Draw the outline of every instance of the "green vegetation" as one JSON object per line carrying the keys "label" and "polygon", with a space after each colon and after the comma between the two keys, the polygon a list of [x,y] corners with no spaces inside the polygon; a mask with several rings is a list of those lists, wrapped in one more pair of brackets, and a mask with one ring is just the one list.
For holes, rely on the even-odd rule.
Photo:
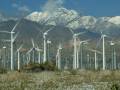
{"label": "green vegetation", "polygon": [[111,88],[111,90],[120,90],[120,86],[118,84],[114,83]]}
{"label": "green vegetation", "polygon": [[0,68],[0,74],[8,73],[6,72],[8,71],[4,68]]}
{"label": "green vegetation", "polygon": [[50,61],[48,61],[46,62],[41,64],[35,63],[31,63],[25,66],[23,70],[35,72],[46,71],[53,71],[57,70],[55,65],[54,62]]}

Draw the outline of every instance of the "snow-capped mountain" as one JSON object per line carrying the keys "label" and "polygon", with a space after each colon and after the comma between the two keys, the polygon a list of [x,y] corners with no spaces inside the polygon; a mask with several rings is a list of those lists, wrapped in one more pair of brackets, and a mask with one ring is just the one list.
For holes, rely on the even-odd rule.
{"label": "snow-capped mountain", "polygon": [[[27,16],[26,19],[33,21],[35,21],[41,23],[45,21],[47,21],[46,25],[47,24],[54,25],[66,25],[66,23],[69,27],[74,28],[80,28],[78,27],[86,28],[90,28],[94,27],[95,22],[96,24],[97,19],[95,17],[89,16],[82,16],[78,14],[75,10],[69,10],[65,8],[58,8],[55,12],[51,14],[52,13],[46,12],[34,12]],[[67,23],[72,20],[75,18],[77,19],[72,22],[68,24]]]}
{"label": "snow-capped mountain", "polygon": [[34,21],[41,23],[44,21],[47,21],[47,24],[54,25],[60,24],[64,24],[68,22],[74,18],[79,16],[77,12],[73,10],[68,10],[64,8],[58,8],[57,10],[52,13],[52,14],[46,11],[44,12],[34,12],[27,16],[26,19]]}
{"label": "snow-capped mountain", "polygon": [[119,25],[120,25],[120,16],[116,16],[111,18],[108,20],[108,21],[114,24]]}
{"label": "snow-capped mountain", "polygon": [[115,27],[119,27],[120,23],[120,16],[110,17],[98,17],[98,18],[91,16],[84,16],[80,15],[74,10],[69,10],[65,8],[58,8],[58,9],[51,14],[52,13],[46,12],[34,12],[27,16],[26,19],[33,21],[39,22],[40,23],[48,21],[47,22],[46,24],[49,25],[47,24],[52,25],[65,25],[70,21],[75,18],[78,18],[72,22],[70,22],[67,26],[75,29],[78,28],[83,28],[92,30],[95,29],[95,31],[103,30],[104,28],[104,30],[107,29],[107,30],[112,27],[114,26]]}

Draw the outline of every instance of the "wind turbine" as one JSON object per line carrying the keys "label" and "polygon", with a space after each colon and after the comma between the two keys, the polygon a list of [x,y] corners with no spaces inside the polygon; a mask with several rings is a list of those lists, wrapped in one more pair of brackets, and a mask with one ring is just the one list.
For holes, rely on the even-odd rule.
{"label": "wind turbine", "polygon": [[35,46],[34,41],[35,40],[31,39],[32,43],[32,47],[33,45],[32,49],[33,53],[32,54],[33,63],[35,63]]}
{"label": "wind turbine", "polygon": [[3,63],[4,69],[6,65],[6,46],[3,46],[4,52],[4,56]]}
{"label": "wind turbine", "polygon": [[47,60],[47,41],[46,36],[48,35],[48,31],[49,33],[52,29],[53,30],[53,28],[48,30],[43,33],[44,45],[44,53],[43,58],[43,62],[44,64]]}
{"label": "wind turbine", "polygon": [[11,43],[11,70],[14,70],[13,59],[13,44],[18,35],[18,33],[14,36],[15,31],[14,33],[14,31],[18,25],[19,25],[20,21],[16,23],[12,30],[13,31],[8,32],[10,31],[0,31],[2,33],[7,33],[11,35],[11,41],[10,39]]}
{"label": "wind turbine", "polygon": [[31,48],[26,54],[27,56],[27,63],[28,65],[31,59],[31,55],[30,54],[32,50]]}
{"label": "wind turbine", "polygon": [[99,69],[98,68],[98,63],[97,52],[99,54],[103,54],[101,52],[96,50],[91,49],[87,49],[93,52],[94,54],[95,66],[95,70]]}
{"label": "wind turbine", "polygon": [[[87,42],[91,40],[83,40],[84,41],[80,41],[79,44],[79,48],[77,50],[77,68],[79,68],[79,54],[80,48],[82,44],[86,44],[89,43]],[[82,59],[82,50],[81,53],[81,70],[83,68],[82,63],[83,62]]]}
{"label": "wind turbine", "polygon": [[[102,57],[103,63],[103,67],[102,67],[104,71],[106,68],[106,62],[105,49],[105,37],[109,37],[101,32],[101,35],[100,42],[102,38]],[[97,44],[98,44],[98,43],[97,42]]]}
{"label": "wind turbine", "polygon": [[27,53],[29,61],[28,59],[29,62],[31,58],[30,54],[32,51],[32,56],[33,64],[35,62],[34,58],[35,60],[35,46],[34,41],[35,40],[31,39],[32,45],[32,47]]}
{"label": "wind turbine", "polygon": [[42,50],[38,48],[38,45],[37,48],[34,49],[38,51],[38,63],[41,64],[41,52]]}
{"label": "wind turbine", "polygon": [[20,51],[23,46],[22,44],[17,50],[18,58],[18,63],[17,61],[18,65],[18,72],[20,69]]}
{"label": "wind turbine", "polygon": [[56,66],[59,68],[57,69],[61,69],[61,53],[62,47],[60,43],[57,50],[56,59]]}
{"label": "wind turbine", "polygon": [[77,40],[78,36],[86,32],[76,33],[74,33],[72,29],[69,29],[73,36],[74,47],[73,60],[73,69],[77,69]]}
{"label": "wind turbine", "polygon": [[[112,59],[112,63],[113,69],[116,69],[116,53],[115,48],[113,48]],[[115,42],[111,41],[110,40],[110,45],[113,46],[115,45]]]}
{"label": "wind turbine", "polygon": [[88,65],[87,64],[89,70],[90,67],[90,63],[89,65],[90,60],[90,56],[88,52],[87,54],[87,59]]}
{"label": "wind turbine", "polygon": [[48,48],[47,52],[48,50],[48,61],[50,57],[49,58],[50,51],[50,47],[51,41],[49,40],[47,40]]}
{"label": "wind turbine", "polygon": [[74,46],[74,50],[73,61],[73,69],[77,69],[77,48],[78,50],[77,45],[77,40],[78,36],[86,32],[76,33],[74,33],[70,28],[70,30],[73,35]]}

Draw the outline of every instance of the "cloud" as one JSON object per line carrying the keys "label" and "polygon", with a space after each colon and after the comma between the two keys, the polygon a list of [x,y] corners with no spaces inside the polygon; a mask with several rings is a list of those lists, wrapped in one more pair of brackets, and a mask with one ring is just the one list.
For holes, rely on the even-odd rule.
{"label": "cloud", "polygon": [[17,14],[20,14],[18,15],[23,17],[29,14],[31,11],[29,7],[25,5],[20,5],[16,3],[13,3],[12,6],[14,8],[17,10]]}
{"label": "cloud", "polygon": [[13,2],[12,7],[17,8],[18,6],[18,4],[14,3]]}
{"label": "cloud", "polygon": [[13,2],[12,7],[17,9],[18,11],[25,12],[30,12],[31,11],[28,6],[24,5],[22,5],[22,6],[15,3],[14,4]]}
{"label": "cloud", "polygon": [[28,7],[24,5],[25,6],[18,7],[18,10],[22,12],[27,12],[27,13],[31,11]]}
{"label": "cloud", "polygon": [[64,3],[63,0],[48,0],[43,7],[43,11],[47,11],[47,12],[51,13],[55,11],[59,8],[62,7],[63,3]]}

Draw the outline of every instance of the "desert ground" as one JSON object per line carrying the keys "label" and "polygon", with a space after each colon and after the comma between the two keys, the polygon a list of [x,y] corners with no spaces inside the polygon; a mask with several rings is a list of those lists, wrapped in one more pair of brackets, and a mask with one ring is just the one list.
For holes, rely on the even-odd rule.
{"label": "desert ground", "polygon": [[95,71],[77,70],[78,71],[74,70],[69,71],[69,70],[67,71],[51,71],[33,72],[20,72],[16,71],[4,73],[5,74],[0,74],[0,90],[120,90],[120,71]]}

